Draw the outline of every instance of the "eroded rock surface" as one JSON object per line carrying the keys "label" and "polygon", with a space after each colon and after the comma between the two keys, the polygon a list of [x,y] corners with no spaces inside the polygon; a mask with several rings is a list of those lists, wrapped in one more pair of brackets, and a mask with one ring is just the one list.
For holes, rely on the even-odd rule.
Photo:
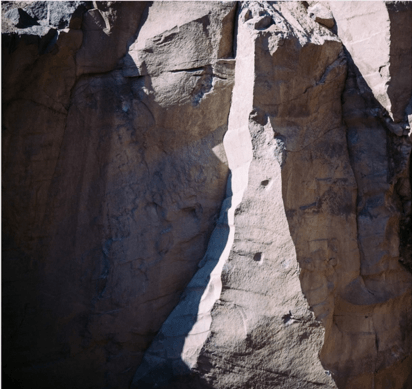
{"label": "eroded rock surface", "polygon": [[[20,32],[11,36],[12,44],[5,48],[6,61],[3,71],[11,76],[4,82],[3,141],[3,224],[5,241],[3,247],[5,322],[6,326],[4,347],[7,351],[6,375],[25,386],[32,381],[43,381],[42,387],[126,387],[154,335],[177,302],[181,293],[193,275],[204,252],[224,195],[228,169],[222,141],[226,129],[233,83],[232,35],[225,35],[224,50],[212,52],[196,68],[176,58],[176,70],[134,77],[122,70],[123,57],[139,27],[139,19],[150,11],[150,5],[137,2],[102,4],[85,12],[81,29],[58,30],[58,40],[48,54],[39,54],[37,42],[45,38]],[[200,20],[199,39],[213,47],[222,41],[218,38],[221,28],[233,30],[234,3],[213,6],[214,24],[203,29],[202,20],[209,18],[210,5],[197,13]],[[183,5],[174,4],[174,21],[182,26],[192,23]],[[102,21],[107,17],[111,32],[105,24],[91,25],[97,14]],[[153,48],[152,57],[162,61],[162,44],[159,49]],[[186,40],[194,38],[186,33]]]}
{"label": "eroded rock surface", "polygon": [[380,2],[28,2],[2,2],[3,48],[3,376],[8,387],[73,388],[278,388],[407,389],[412,387],[412,228],[411,220],[412,26],[411,2]]}
{"label": "eroded rock surface", "polygon": [[337,24],[339,36],[352,57],[362,76],[378,101],[396,123],[403,121],[406,107],[411,97],[412,89],[412,59],[411,44],[412,29],[411,25],[412,15],[412,5],[408,2],[372,2],[368,4],[359,2],[347,2],[330,2],[330,6]]}

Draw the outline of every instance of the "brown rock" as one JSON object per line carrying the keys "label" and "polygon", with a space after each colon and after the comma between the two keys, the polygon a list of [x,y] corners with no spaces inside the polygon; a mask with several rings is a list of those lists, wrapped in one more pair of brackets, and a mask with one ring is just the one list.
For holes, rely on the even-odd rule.
{"label": "brown rock", "polygon": [[[224,143],[232,174],[228,186],[229,195],[218,225],[213,234],[201,268],[187,288],[184,298],[164,324],[137,371],[132,388],[168,387],[173,376],[178,377],[193,369],[210,388],[279,387],[288,388],[320,386],[335,387],[330,375],[322,366],[317,356],[323,344],[324,330],[315,319],[301,290],[297,263],[312,253],[314,266],[317,260],[324,268],[301,273],[302,287],[317,316],[327,324],[332,321],[334,266],[324,262],[322,248],[338,244],[336,237],[346,228],[349,232],[348,219],[355,225],[354,206],[354,179],[350,167],[347,152],[341,145],[345,140],[345,131],[335,110],[340,108],[340,91],[343,87],[346,71],[341,44],[333,35],[307,18],[304,8],[297,4],[258,7],[254,4],[243,8],[239,16],[235,80],[228,131]],[[338,269],[346,279],[353,280],[355,270],[339,260]],[[262,31],[254,18],[271,16],[272,24]],[[356,245],[356,235],[352,239],[334,250],[349,251]],[[306,193],[299,190],[303,182],[317,182]],[[323,208],[314,215],[317,198],[323,199]],[[306,164],[305,179],[300,175],[302,162]],[[304,37],[310,31],[315,45]],[[185,387],[185,379],[180,378],[177,387]],[[222,236],[227,236],[227,245],[221,243]],[[350,190],[353,194],[345,197],[344,190]],[[311,230],[311,223],[320,227]],[[330,146],[334,152],[327,152]]]}
{"label": "brown rock", "polygon": [[77,77],[83,74],[109,72],[114,69],[118,61],[127,53],[128,41],[135,34],[139,27],[141,18],[146,6],[145,2],[118,2],[96,2],[96,8],[91,9],[83,15],[82,29],[84,36],[82,45],[76,54],[76,67]]}
{"label": "brown rock", "polygon": [[[4,69],[12,75],[5,84],[3,145],[4,227],[8,241],[3,248],[5,281],[11,287],[5,295],[6,316],[5,349],[8,355],[5,374],[23,385],[33,382],[42,382],[41,387],[126,387],[151,339],[177,302],[182,291],[194,273],[203,254],[223,197],[228,170],[221,142],[226,129],[233,78],[233,60],[221,58],[229,54],[228,50],[206,59],[194,70],[184,64],[178,65],[178,71],[126,79],[120,69],[112,71],[137,29],[136,9],[144,9],[140,3],[118,3],[89,13],[107,13],[112,32],[103,43],[87,30],[88,16],[84,18],[83,30],[61,30],[54,51],[40,56],[36,46],[21,39],[18,48],[9,55]],[[217,45],[221,25],[212,25],[198,37],[203,42],[210,40]],[[117,48],[101,62],[93,50],[110,50],[110,44]],[[225,4],[216,8],[224,19],[234,6]],[[78,75],[85,72],[111,71],[106,74]],[[174,11],[184,14],[186,7],[178,5]],[[227,45],[232,49],[231,37],[225,36]],[[229,16],[223,23],[230,25],[234,21]],[[82,55],[89,45],[94,47],[86,55]],[[135,20],[134,29],[125,17]]]}
{"label": "brown rock", "polygon": [[[412,78],[411,6],[407,2],[329,3],[311,2],[2,2],[3,50],[3,220],[3,381],[4,387],[184,389],[273,388],[408,389],[412,384],[412,256],[411,171]],[[34,19],[35,26],[20,25],[20,8]]]}
{"label": "brown rock", "polygon": [[331,11],[325,6],[320,3],[316,3],[311,5],[308,9],[308,13],[311,18],[317,22],[329,28],[333,28],[334,24],[335,24],[333,16]]}

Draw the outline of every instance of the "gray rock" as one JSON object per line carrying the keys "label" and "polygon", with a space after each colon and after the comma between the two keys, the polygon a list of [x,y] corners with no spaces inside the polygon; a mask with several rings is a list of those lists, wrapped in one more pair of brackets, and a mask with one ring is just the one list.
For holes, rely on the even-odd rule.
{"label": "gray rock", "polygon": [[71,19],[76,10],[81,6],[90,7],[90,2],[84,1],[36,1],[25,7],[25,11],[34,19],[43,25],[49,25],[59,29],[63,29],[68,27]]}
{"label": "gray rock", "polygon": [[398,136],[402,136],[404,132],[404,130],[403,126],[399,124],[391,123],[390,119],[388,119],[388,127],[391,132]]}
{"label": "gray rock", "polygon": [[372,91],[374,96],[396,123],[403,121],[405,109],[409,102],[412,92],[412,39],[412,2],[370,2],[366,3],[358,2],[339,2],[331,1],[330,6],[336,21],[339,36],[354,60],[367,85]]}

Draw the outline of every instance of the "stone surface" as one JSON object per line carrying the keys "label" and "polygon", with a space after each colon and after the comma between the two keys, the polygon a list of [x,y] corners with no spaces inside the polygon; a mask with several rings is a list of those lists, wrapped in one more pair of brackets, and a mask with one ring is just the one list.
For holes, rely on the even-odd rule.
{"label": "stone surface", "polygon": [[[340,93],[334,93],[336,101],[330,99],[330,91],[342,88],[346,69],[341,57],[341,44],[333,35],[321,31],[315,23],[308,19],[302,6],[258,6],[252,3],[243,7],[238,22],[235,80],[228,131],[224,142],[231,172],[227,197],[220,221],[213,234],[202,267],[189,285],[184,298],[165,323],[146,354],[145,360],[138,370],[132,386],[138,388],[168,387],[171,376],[179,376],[189,368],[197,372],[209,388],[281,387],[286,388],[322,386],[334,387],[331,377],[323,369],[317,356],[323,341],[323,329],[315,320],[301,291],[295,245],[289,231],[287,213],[283,201],[282,169],[290,163],[292,172],[305,156],[299,150],[321,138],[319,132],[335,131],[336,142],[341,144],[344,133],[337,115],[337,124],[327,120],[319,129],[321,115],[317,112],[321,106],[323,115],[340,103]],[[288,23],[295,19],[307,29],[303,31]],[[272,22],[264,29],[259,21],[269,16]],[[290,120],[298,111],[302,112],[293,124]],[[289,354],[290,343],[294,341],[295,352]],[[309,31],[315,44],[311,43],[305,36]],[[300,75],[300,79],[292,81],[290,74]],[[306,132],[304,136],[299,135],[304,122]],[[308,201],[298,197],[297,202],[301,205]],[[296,177],[295,185],[302,184],[300,177]],[[200,299],[199,309],[192,304]],[[226,235],[227,245],[221,244]],[[174,354],[168,351],[178,347]],[[183,387],[183,381],[175,387]],[[290,147],[291,155],[285,150]],[[296,99],[296,105],[289,104]],[[188,328],[181,323],[188,323]]]}
{"label": "stone surface", "polygon": [[25,11],[40,24],[45,25],[49,25],[59,29],[64,29],[69,27],[70,21],[78,15],[76,13],[84,11],[84,8],[88,7],[90,2],[82,1],[66,1],[62,2],[56,1],[35,1],[25,7]]}
{"label": "stone surface", "polygon": [[[82,29],[59,30],[59,38],[50,54],[39,54],[38,43],[43,37],[23,35],[14,36],[17,47],[7,47],[4,70],[12,76],[4,83],[3,146],[3,207],[4,239],[3,248],[4,282],[8,287],[4,297],[6,330],[4,346],[9,357],[4,368],[7,376],[23,385],[33,382],[42,382],[42,387],[126,387],[152,338],[175,305],[203,255],[224,195],[228,169],[221,141],[226,130],[233,79],[233,59],[224,57],[229,51],[205,61],[195,69],[180,63],[177,71],[139,77],[124,77],[121,69],[115,69],[120,50],[101,65],[97,56],[87,68],[81,55],[83,48],[94,43],[85,39],[89,31],[83,24]],[[138,17],[147,3],[118,3],[104,11],[111,17],[113,37],[117,27],[124,42],[123,52],[138,27]],[[228,3],[214,9],[225,20],[233,31],[234,5]],[[93,65],[109,73],[78,76]],[[216,36],[212,26],[198,37],[202,42]],[[175,17],[179,12],[185,17],[185,6],[175,5]],[[120,45],[119,39],[106,44]],[[232,50],[231,35],[226,41]]]}
{"label": "stone surface", "polygon": [[23,9],[19,8],[13,8],[5,13],[5,18],[9,20],[10,23],[14,26],[19,28],[23,28],[31,26],[35,24],[37,24],[35,19],[31,18]]}
{"label": "stone surface", "polygon": [[[410,275],[400,263],[410,264],[411,252],[407,247],[411,234],[409,202],[411,197],[410,180],[410,159],[411,145],[401,130],[405,123],[395,124],[380,102],[379,90],[368,85],[370,79],[362,73],[362,62],[366,57],[351,53],[349,43],[348,54],[349,69],[343,96],[343,118],[347,128],[348,150],[357,185],[357,229],[360,264],[359,277],[345,288],[340,303],[340,316],[332,330],[331,339],[340,337],[340,342],[325,342],[322,358],[331,359],[330,368],[343,371],[336,383],[343,387],[410,387],[406,383],[411,370],[410,348],[411,341],[410,290]],[[354,28],[352,35],[355,42],[352,46],[365,44],[379,39],[375,36],[365,37],[363,41],[358,39]],[[335,12],[336,4],[331,4],[337,23],[338,33],[345,36],[346,19],[340,26],[340,19]],[[391,112],[402,112],[396,104],[404,106],[401,101],[392,100]],[[360,7],[358,17],[351,19],[351,23],[363,18],[370,20],[370,15],[363,16]],[[387,368],[399,357],[399,368],[392,370]],[[373,13],[375,18],[387,14],[387,9],[383,8],[381,14]],[[379,33],[389,35],[389,31],[381,27]],[[341,350],[341,355],[332,356],[337,348]],[[354,333],[362,334],[354,340]],[[391,32],[391,43],[396,39]],[[377,2],[374,7],[383,5]]]}
{"label": "stone surface", "polygon": [[333,28],[334,24],[335,24],[333,16],[331,11],[321,3],[316,3],[311,5],[308,9],[308,13],[311,18],[317,22],[329,28]]}
{"label": "stone surface", "polygon": [[[412,388],[412,224],[411,211],[412,39],[412,3],[400,2],[58,2],[2,2],[3,61],[2,124],[3,383],[4,387],[183,389],[275,388],[406,389]],[[18,24],[24,12],[32,18],[34,25]]]}
{"label": "stone surface", "polygon": [[111,4],[103,2],[96,2],[97,8],[93,8],[83,14],[83,20],[81,26],[84,36],[82,46],[76,54],[76,71],[78,76],[83,74],[108,72],[115,68],[117,63],[128,51],[128,42],[138,30],[141,19],[146,7],[145,2],[115,2]]}
{"label": "stone surface", "polygon": [[364,79],[378,101],[396,123],[404,120],[404,112],[412,93],[412,52],[411,48],[412,42],[412,4],[408,2],[373,2],[367,3],[342,1],[344,2],[330,2],[330,6],[338,26],[338,34],[354,61]]}

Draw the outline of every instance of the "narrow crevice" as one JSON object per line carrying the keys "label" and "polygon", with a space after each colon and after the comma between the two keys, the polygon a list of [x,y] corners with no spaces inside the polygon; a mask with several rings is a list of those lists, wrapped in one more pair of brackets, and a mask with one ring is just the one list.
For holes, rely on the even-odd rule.
{"label": "narrow crevice", "polygon": [[237,52],[237,41],[238,31],[239,15],[241,11],[240,1],[236,1],[236,3],[234,13],[234,19],[232,35],[232,58],[236,60]]}

